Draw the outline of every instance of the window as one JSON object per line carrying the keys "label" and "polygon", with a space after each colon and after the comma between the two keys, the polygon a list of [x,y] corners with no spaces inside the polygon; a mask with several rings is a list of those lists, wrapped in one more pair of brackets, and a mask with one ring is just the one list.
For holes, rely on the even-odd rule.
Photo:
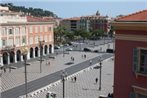
{"label": "window", "polygon": [[6,44],[6,40],[4,38],[2,41],[2,46],[5,46]]}
{"label": "window", "polygon": [[133,51],[133,61],[134,71],[138,73],[140,73],[147,74],[147,49],[141,48],[135,48]]}
{"label": "window", "polygon": [[48,31],[51,31],[52,30],[51,27],[48,27]]}
{"label": "window", "polygon": [[13,30],[11,29],[8,30],[9,34],[13,34]]}
{"label": "window", "polygon": [[26,37],[22,37],[22,44],[25,43],[26,43]]}

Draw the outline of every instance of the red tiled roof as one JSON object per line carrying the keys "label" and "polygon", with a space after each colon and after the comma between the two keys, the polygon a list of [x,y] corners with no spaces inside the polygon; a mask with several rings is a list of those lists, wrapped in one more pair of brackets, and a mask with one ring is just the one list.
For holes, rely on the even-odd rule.
{"label": "red tiled roof", "polygon": [[30,22],[48,22],[52,20],[53,20],[53,18],[47,17],[43,18],[30,16],[27,16],[27,21]]}
{"label": "red tiled roof", "polygon": [[125,16],[121,17],[115,20],[118,21],[147,21],[147,10],[143,10],[138,12]]}
{"label": "red tiled roof", "polygon": [[80,17],[75,17],[71,18],[67,18],[63,20],[80,20]]}

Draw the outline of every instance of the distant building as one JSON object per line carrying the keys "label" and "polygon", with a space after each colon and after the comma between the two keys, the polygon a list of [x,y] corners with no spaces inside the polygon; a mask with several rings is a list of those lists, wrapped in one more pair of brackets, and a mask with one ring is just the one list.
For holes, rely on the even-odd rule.
{"label": "distant building", "polygon": [[80,17],[72,17],[74,18],[63,19],[60,23],[60,25],[66,29],[68,31],[74,31],[80,29]]}
{"label": "distant building", "polygon": [[80,28],[86,30],[86,31],[90,31],[94,30],[101,29],[105,32],[108,32],[108,16],[101,16],[99,12],[97,11],[95,15],[86,16],[82,16],[80,20]]}
{"label": "distant building", "polygon": [[54,37],[53,30],[54,22],[49,21],[44,19],[38,18],[28,17],[24,16],[20,13],[12,12],[8,10],[10,9],[5,10],[0,7],[1,8],[0,11],[2,12],[0,18],[5,20],[0,21],[1,26],[0,27],[0,65],[2,65],[2,66],[7,64],[14,63],[21,61],[23,61],[23,56],[21,55],[22,51],[21,50],[24,45],[28,47],[28,52],[27,59],[38,57],[40,56],[40,52],[39,41],[42,41],[43,43],[43,48],[42,46],[43,51],[43,55],[46,55],[54,52]]}
{"label": "distant building", "polygon": [[115,20],[116,21],[111,24],[114,26],[116,34],[115,49],[115,56],[114,83],[114,98],[147,98],[147,10],[144,10],[142,11],[131,14],[127,16],[124,16]]}

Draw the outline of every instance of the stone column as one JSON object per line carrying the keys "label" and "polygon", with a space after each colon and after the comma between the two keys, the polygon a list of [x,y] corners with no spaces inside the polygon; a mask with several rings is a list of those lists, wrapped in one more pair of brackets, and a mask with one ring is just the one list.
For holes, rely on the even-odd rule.
{"label": "stone column", "polygon": [[51,52],[54,53],[54,45],[52,45],[52,47]]}
{"label": "stone column", "polygon": [[10,54],[8,54],[8,61],[7,61],[9,65],[10,63]]}
{"label": "stone column", "polygon": [[0,63],[3,67],[3,58],[4,57],[0,56]]}
{"label": "stone column", "polygon": [[23,55],[21,55],[21,61],[25,61],[23,59]]}
{"label": "stone column", "polygon": [[33,49],[33,58],[35,58],[35,49]]}
{"label": "stone column", "polygon": [[15,63],[17,63],[17,54],[15,52]]}
{"label": "stone column", "polygon": [[38,57],[40,57],[40,47],[38,50]]}
{"label": "stone column", "polygon": [[30,51],[28,51],[27,58],[28,61],[30,58]]}

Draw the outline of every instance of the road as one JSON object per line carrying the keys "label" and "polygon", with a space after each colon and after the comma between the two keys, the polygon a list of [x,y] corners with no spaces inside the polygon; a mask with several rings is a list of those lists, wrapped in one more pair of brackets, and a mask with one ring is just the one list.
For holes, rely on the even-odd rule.
{"label": "road", "polygon": [[[61,73],[61,69],[60,71],[58,71],[54,73],[38,79],[30,82],[28,84],[28,93],[43,87],[60,79],[61,77],[60,78]],[[25,84],[21,85],[17,87],[11,89],[1,93],[1,97],[4,98],[18,98],[20,96],[25,94],[25,85],[23,85]],[[79,71],[92,65],[89,64],[89,60],[84,62],[83,62],[74,66],[69,67],[65,69],[68,74],[69,75],[70,75]],[[105,54],[101,56],[103,60],[108,58],[114,55],[112,54]],[[94,64],[98,63],[99,56],[91,59],[93,61],[92,64]]]}

